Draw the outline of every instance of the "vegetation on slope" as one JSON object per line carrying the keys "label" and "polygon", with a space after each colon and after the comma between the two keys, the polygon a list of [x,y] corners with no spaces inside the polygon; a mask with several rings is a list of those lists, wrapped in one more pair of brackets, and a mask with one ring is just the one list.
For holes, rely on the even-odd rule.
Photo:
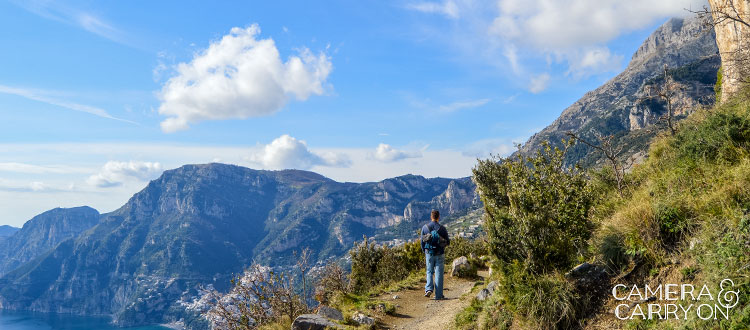
{"label": "vegetation on slope", "polygon": [[[607,169],[590,170],[585,179],[586,185],[575,189],[565,182],[579,175],[570,169],[557,166],[557,159],[563,151],[547,151],[527,159],[480,162],[474,173],[488,214],[486,225],[491,251],[499,260],[496,278],[500,285],[495,295],[483,303],[476,301],[456,319],[456,327],[466,329],[603,327],[608,328],[707,328],[740,329],[750,324],[750,98],[746,94],[713,109],[697,111],[679,125],[676,135],[657,137],[651,144],[648,159],[626,176],[627,187],[623,195],[617,193],[612,175]],[[655,287],[660,284],[687,283],[699,288],[705,284],[717,293],[720,280],[731,279],[740,293],[739,302],[731,311],[728,319],[701,320],[694,313],[680,320],[618,320],[611,314],[615,303],[605,290],[603,305],[591,305],[592,299],[561,274],[576,258],[605,266],[610,279],[605,285],[610,289],[616,283]],[[591,238],[561,256],[555,243],[564,241],[546,238],[567,235],[572,243],[588,237],[583,225],[591,225]],[[581,230],[554,228],[557,224],[570,221],[572,215]],[[585,208],[587,200],[580,194],[587,191],[597,196],[590,210]],[[509,177],[510,168],[524,174]],[[515,245],[516,254],[507,245],[508,241]],[[571,208],[580,212],[555,212]],[[528,267],[536,263],[545,267]]]}

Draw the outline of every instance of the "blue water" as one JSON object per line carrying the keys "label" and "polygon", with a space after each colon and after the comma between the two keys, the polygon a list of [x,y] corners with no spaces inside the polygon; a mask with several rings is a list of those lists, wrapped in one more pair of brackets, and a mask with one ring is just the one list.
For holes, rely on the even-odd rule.
{"label": "blue water", "polygon": [[113,326],[109,324],[110,319],[105,317],[87,317],[62,314],[39,313],[10,311],[0,310],[0,330],[165,330],[169,328],[158,326],[153,326],[122,328]]}

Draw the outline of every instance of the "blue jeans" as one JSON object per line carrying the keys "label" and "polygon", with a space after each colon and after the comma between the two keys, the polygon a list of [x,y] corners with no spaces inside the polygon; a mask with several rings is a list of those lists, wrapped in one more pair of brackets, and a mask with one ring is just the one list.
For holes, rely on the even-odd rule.
{"label": "blue jeans", "polygon": [[443,286],[444,264],[445,258],[444,254],[438,255],[433,255],[429,253],[426,253],[426,281],[425,292],[429,291],[433,291],[435,295],[435,299],[440,299],[444,298],[443,293]]}

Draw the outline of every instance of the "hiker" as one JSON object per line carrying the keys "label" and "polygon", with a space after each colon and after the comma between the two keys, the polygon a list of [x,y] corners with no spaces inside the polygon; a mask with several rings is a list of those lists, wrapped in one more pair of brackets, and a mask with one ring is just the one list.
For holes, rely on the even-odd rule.
{"label": "hiker", "polygon": [[432,210],[431,215],[431,221],[422,227],[421,236],[421,245],[426,257],[426,272],[427,282],[425,288],[425,297],[430,297],[434,290],[435,296],[434,300],[440,300],[444,298],[443,293],[443,278],[445,258],[445,247],[449,245],[450,241],[446,228],[439,224],[440,213],[436,210]]}

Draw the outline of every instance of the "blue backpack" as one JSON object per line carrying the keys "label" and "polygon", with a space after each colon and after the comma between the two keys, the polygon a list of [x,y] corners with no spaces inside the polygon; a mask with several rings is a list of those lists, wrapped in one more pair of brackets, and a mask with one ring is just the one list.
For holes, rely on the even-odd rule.
{"label": "blue backpack", "polygon": [[424,248],[429,251],[433,251],[438,249],[438,247],[443,247],[447,246],[447,240],[438,234],[438,230],[432,230],[430,233],[422,235],[421,239],[424,244]]}

